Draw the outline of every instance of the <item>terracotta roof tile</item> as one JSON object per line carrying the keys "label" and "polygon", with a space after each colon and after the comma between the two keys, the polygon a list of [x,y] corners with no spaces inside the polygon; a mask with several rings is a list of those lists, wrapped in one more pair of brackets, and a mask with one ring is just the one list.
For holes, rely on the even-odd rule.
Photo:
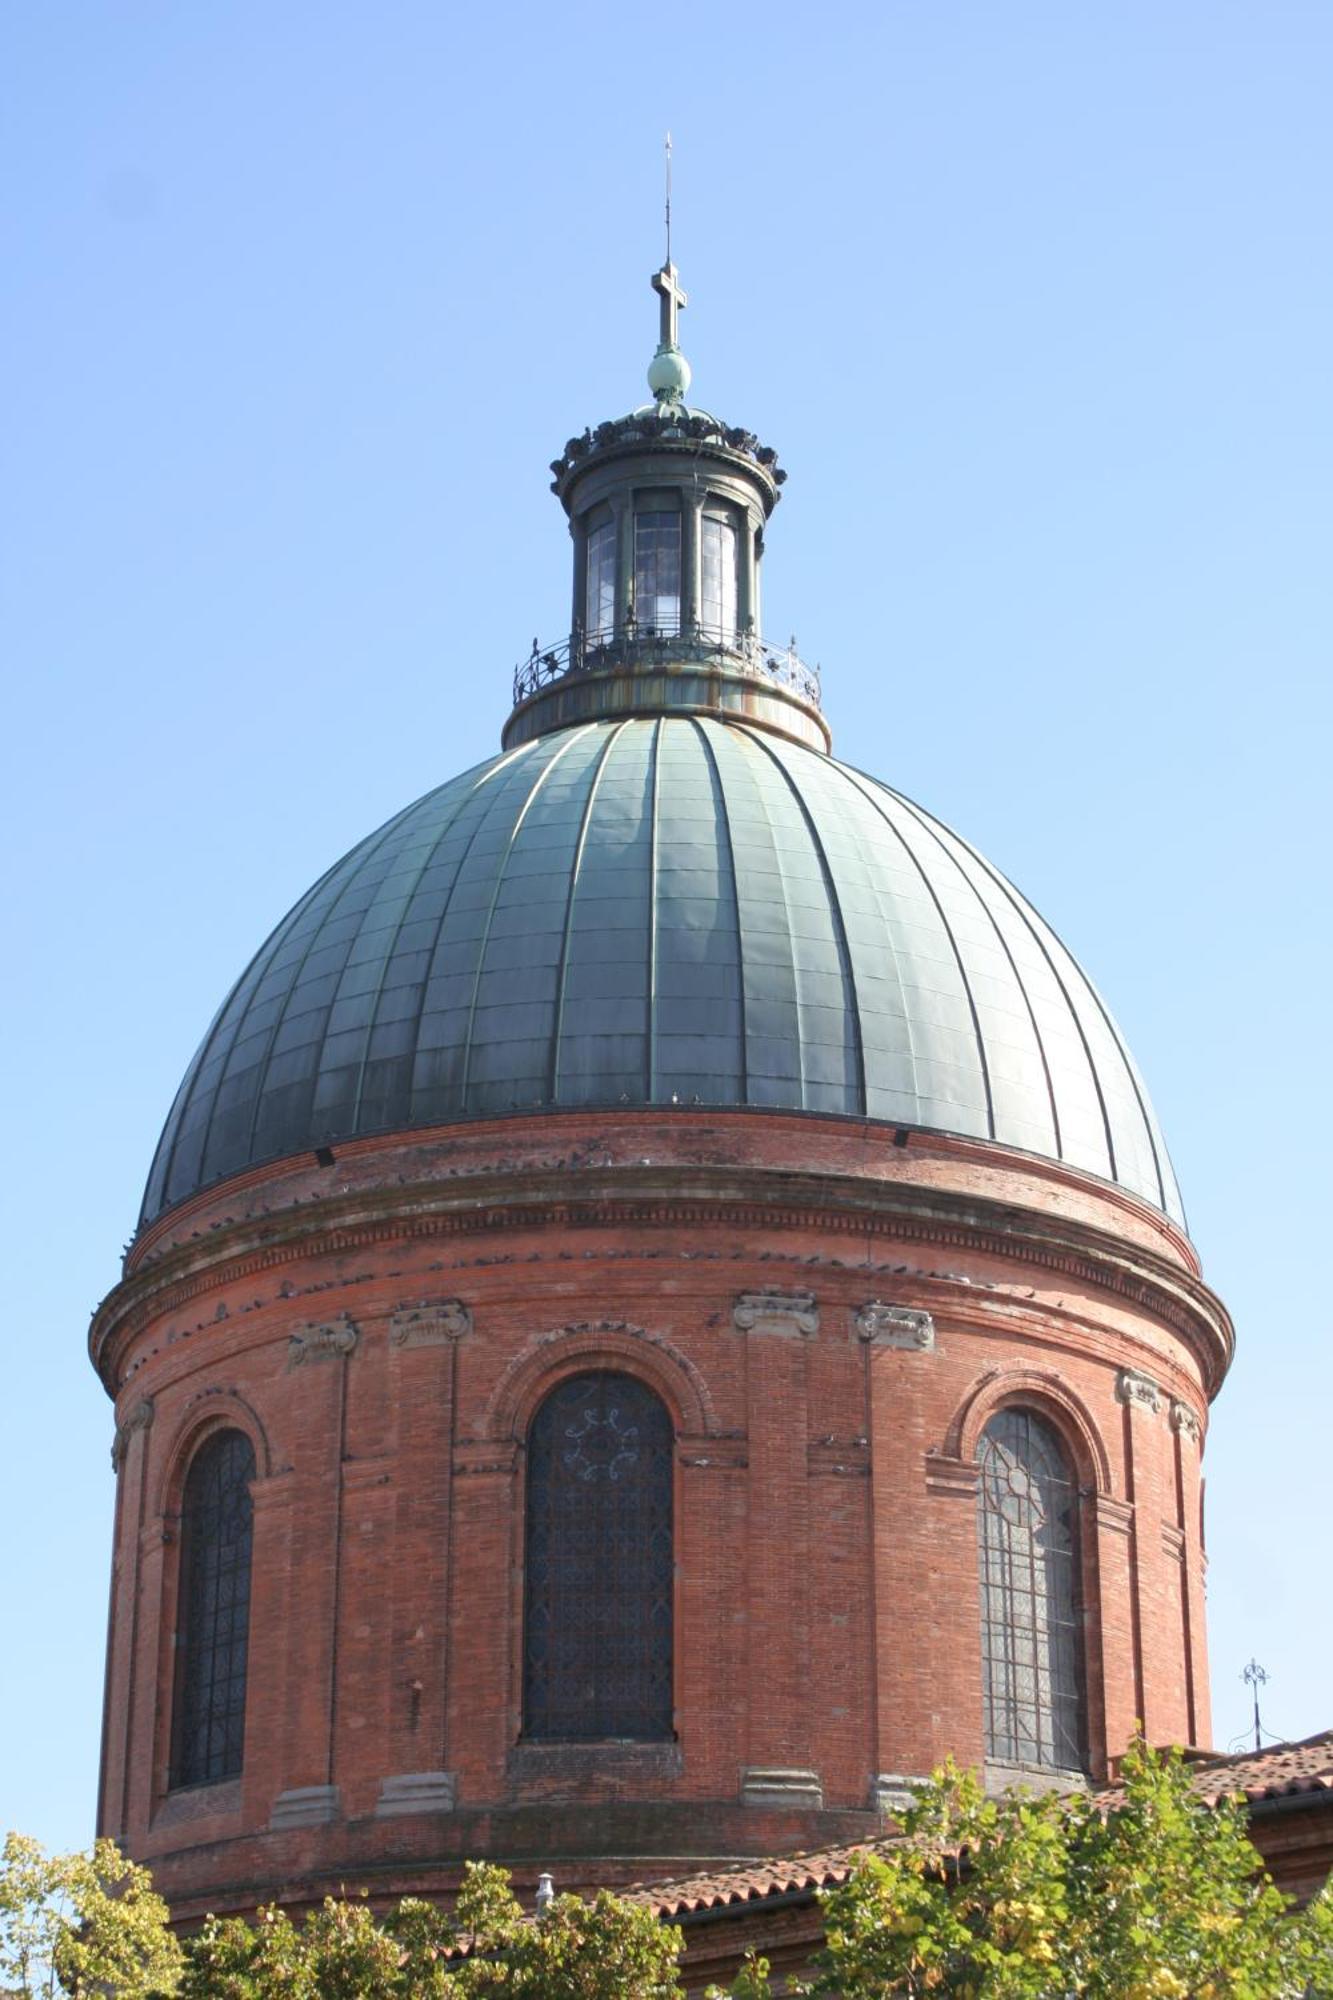
{"label": "terracotta roof tile", "polygon": [[1277,1744],[1260,1751],[1208,1759],[1192,1767],[1195,1784],[1210,1804],[1225,1796],[1241,1793],[1250,1802],[1307,1792],[1333,1791],[1333,1730],[1325,1731],[1298,1742]]}
{"label": "terracotta roof tile", "polygon": [[[803,1890],[808,1893],[846,1881],[859,1855],[891,1847],[898,1836],[888,1835],[849,1846],[750,1861],[730,1869],[705,1872],[671,1881],[640,1884],[628,1893],[631,1899],[648,1905],[664,1918],[685,1919],[700,1912],[741,1907]],[[1190,1766],[1193,1783],[1208,1805],[1238,1793],[1251,1803],[1292,1795],[1324,1791],[1333,1793],[1333,1729],[1298,1742],[1273,1745],[1261,1751],[1199,1759]],[[1109,1786],[1095,1794],[1111,1804],[1120,1796],[1119,1787]]]}
{"label": "terracotta roof tile", "polygon": [[885,1843],[867,1841],[858,1845],[756,1860],[725,1871],[706,1872],[669,1882],[641,1884],[629,1892],[629,1899],[646,1903],[664,1917],[680,1917],[701,1911],[745,1904],[778,1896],[832,1886],[847,1879],[858,1855]]}

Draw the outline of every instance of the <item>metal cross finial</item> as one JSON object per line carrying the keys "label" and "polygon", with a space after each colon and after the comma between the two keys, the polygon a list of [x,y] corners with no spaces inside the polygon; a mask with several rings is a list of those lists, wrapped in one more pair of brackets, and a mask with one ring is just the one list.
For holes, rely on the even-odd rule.
{"label": "metal cross finial", "polygon": [[1253,1718],[1256,1754],[1261,1750],[1261,1726],[1259,1700],[1259,1688],[1267,1683],[1269,1677],[1265,1669],[1252,1657],[1251,1661],[1243,1670],[1242,1679],[1253,1690]]}
{"label": "metal cross finial", "polygon": [[659,344],[661,349],[675,349],[678,345],[678,311],[688,304],[687,296],[680,285],[675,265],[668,260],[660,270],[651,277],[651,286],[660,296],[660,329]]}
{"label": "metal cross finial", "polygon": [[665,138],[665,264],[669,268],[671,264],[671,207],[672,185],[672,141],[669,129]]}

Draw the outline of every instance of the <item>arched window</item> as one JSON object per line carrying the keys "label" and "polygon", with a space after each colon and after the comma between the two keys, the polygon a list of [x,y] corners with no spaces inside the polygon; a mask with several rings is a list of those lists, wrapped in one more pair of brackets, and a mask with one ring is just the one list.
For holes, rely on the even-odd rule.
{"label": "arched window", "polygon": [[533,1420],[528,1439],[525,1571],[524,1733],[535,1739],[664,1738],[672,1735],[672,1423],[667,1411],[653,1391],[623,1373],[595,1372],[568,1377],[547,1396]]}
{"label": "arched window", "polygon": [[1005,1408],[988,1422],[977,1450],[980,1468],[978,1524],[986,1757],[1000,1763],[1074,1770],[1085,1768],[1086,1746],[1078,1571],[1077,1494],[1064,1449],[1054,1429],[1039,1416],[1023,1408]]}
{"label": "arched window", "polygon": [[171,1778],[174,1787],[210,1783],[238,1775],[243,1759],[252,1539],[252,1503],[248,1485],[255,1475],[254,1451],[246,1435],[234,1429],[212,1434],[196,1453],[186,1478],[182,1506]]}

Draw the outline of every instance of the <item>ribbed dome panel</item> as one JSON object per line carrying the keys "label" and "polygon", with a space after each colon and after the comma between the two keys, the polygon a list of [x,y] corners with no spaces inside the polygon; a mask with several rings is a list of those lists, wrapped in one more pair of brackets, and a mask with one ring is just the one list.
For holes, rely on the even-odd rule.
{"label": "ribbed dome panel", "polygon": [[1110,1178],[1183,1220],[1165,1148],[1135,1067],[1098,994],[1056,937],[1015,890],[957,835],[886,787],[818,753],[746,724],[672,714],[558,730],[460,776],[406,809],[337,864],[277,927],[224,1004],[178,1091],[147,1182],[143,1220],[246,1166],[354,1136],[536,1107],[633,1104],[747,1105],[857,1115],[1003,1142]]}

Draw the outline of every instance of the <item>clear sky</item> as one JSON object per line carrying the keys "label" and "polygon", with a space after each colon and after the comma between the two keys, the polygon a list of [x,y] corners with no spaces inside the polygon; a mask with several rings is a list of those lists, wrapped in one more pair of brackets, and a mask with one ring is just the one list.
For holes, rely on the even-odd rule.
{"label": "clear sky", "polygon": [[1320,0],[713,6],[346,4],[346,0],[11,0],[1,24],[3,432],[6,1187],[0,1821],[69,1846],[92,1834],[112,1501],[110,1409],[84,1357],[88,1311],[112,1283],[173,1089],[222,994],[275,920],[334,858],[399,806],[497,747],[513,661],[566,627],[568,540],[546,467],[569,434],[638,403],[655,336],[662,132],[676,136],[676,241],[696,399],[776,444],[791,477],[768,539],[766,625],[821,663],[836,748],[959,826],[1036,901],[1106,993],[1152,1086],[1209,1278],[1235,1312],[1240,1350],[1206,1449],[1216,1742],[1246,1727],[1245,1661],[1266,1665],[1265,1722],[1287,1736],[1333,1725],[1329,1512],[1329,802],[1333,357],[1333,11]]}

